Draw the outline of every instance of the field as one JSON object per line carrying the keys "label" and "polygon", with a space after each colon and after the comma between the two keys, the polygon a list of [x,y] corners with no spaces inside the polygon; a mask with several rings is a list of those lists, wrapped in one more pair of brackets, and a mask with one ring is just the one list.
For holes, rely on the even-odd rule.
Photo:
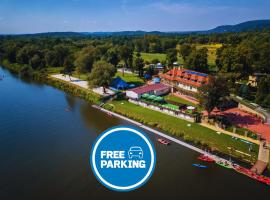
{"label": "field", "polygon": [[[208,63],[210,66],[214,66],[215,64],[216,57],[216,53],[217,49],[222,47],[222,44],[195,44],[196,48],[196,49],[200,49],[205,47],[206,48],[208,49]],[[181,46],[179,45],[178,44],[176,48],[179,50]]]}
{"label": "field", "polygon": [[217,49],[222,47],[222,44],[211,44],[201,45],[199,44],[195,46],[197,47],[195,48],[199,49],[204,48],[204,47],[208,49],[208,64],[211,66],[215,65],[216,55],[216,53]]}
{"label": "field", "polygon": [[196,107],[198,106],[186,100],[176,96],[172,94],[168,94],[170,95],[166,95],[164,98],[165,100],[169,100],[184,104]]}
{"label": "field", "polygon": [[[214,131],[205,127],[198,125],[200,124],[193,123],[177,118],[155,111],[145,108],[139,106],[131,103],[127,101],[121,100],[123,101],[114,101],[109,104],[105,104],[105,108],[110,109],[118,113],[140,122],[160,129],[177,137],[181,137],[187,141],[192,141],[196,144],[205,144],[218,150],[224,152],[228,154],[233,153],[228,150],[227,146],[228,147],[232,147],[243,152],[245,152],[252,155],[255,160],[258,149],[257,144],[254,148],[257,152],[248,152],[248,145],[242,142],[237,140],[233,140],[231,137],[224,134],[218,134]],[[239,156],[236,152],[232,154]],[[187,125],[190,124],[190,126]]]}
{"label": "field", "polygon": [[196,107],[199,112],[202,111],[202,108],[199,106],[191,102],[176,96],[172,94],[168,94],[170,95],[166,95],[164,98],[165,100],[176,101],[174,102],[185,104],[189,106],[193,106]]}
{"label": "field", "polygon": [[[141,55],[144,60],[151,63],[151,62],[153,59],[157,59],[161,62],[165,62],[166,60],[166,54],[162,53],[145,53],[141,52]],[[181,65],[183,62],[183,61],[181,57],[178,57],[178,61]]]}
{"label": "field", "polygon": [[120,76],[119,77],[121,78],[125,81],[129,83],[140,85],[144,83],[144,80],[142,78],[138,77],[139,76],[135,74],[131,74],[125,73],[123,77],[123,75],[122,72],[117,72],[115,76],[116,77]]}

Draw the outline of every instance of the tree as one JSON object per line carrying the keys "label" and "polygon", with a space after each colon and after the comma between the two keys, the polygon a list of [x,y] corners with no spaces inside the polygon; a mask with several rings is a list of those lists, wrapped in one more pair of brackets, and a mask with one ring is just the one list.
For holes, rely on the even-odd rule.
{"label": "tree", "polygon": [[[129,47],[125,45],[126,46],[121,46],[120,49],[120,56],[123,61],[124,59],[125,67],[126,68],[131,68],[133,63],[133,50]],[[124,74],[124,69],[123,71],[123,76]]]}
{"label": "tree", "polygon": [[68,57],[70,53],[68,48],[65,46],[61,44],[62,45],[57,45],[54,47],[55,57],[55,61],[58,67],[61,66],[65,65],[64,64],[64,60],[65,62],[66,57]]}
{"label": "tree", "polygon": [[180,46],[180,54],[183,58],[183,60],[186,60],[186,57],[188,57],[192,51],[192,49],[191,45],[185,44],[184,44]]}
{"label": "tree", "polygon": [[46,51],[45,55],[45,59],[46,65],[51,67],[55,67],[59,66],[57,60],[56,56],[56,52],[53,50],[50,50]]}
{"label": "tree", "polygon": [[16,58],[16,62],[20,64],[28,64],[29,62],[29,55],[25,47],[23,48],[21,48],[17,53]]}
{"label": "tree", "polygon": [[40,69],[45,67],[45,63],[43,59],[42,58],[41,59],[39,55],[35,54],[30,60],[30,64],[33,69],[35,69],[40,68]]}
{"label": "tree", "polygon": [[201,72],[206,73],[209,71],[208,61],[207,48],[203,48],[198,50],[194,49],[193,50],[190,54],[186,59],[185,62],[185,66],[189,68],[190,69]]}
{"label": "tree", "polygon": [[206,84],[199,88],[198,97],[199,100],[204,109],[208,112],[208,117],[214,108],[219,106],[225,99],[228,95],[229,97],[229,90],[227,86],[226,80],[222,77],[217,77],[211,76],[210,75],[208,84]]}
{"label": "tree", "polygon": [[138,52],[136,55],[136,57],[134,63],[135,69],[138,70],[139,74],[139,77],[143,77],[144,60],[142,58],[140,53]]}
{"label": "tree", "polygon": [[107,51],[106,56],[106,60],[110,63],[116,67],[118,64],[120,60],[119,52],[118,52],[116,48],[111,48]]}
{"label": "tree", "polygon": [[[264,100],[268,97],[268,96],[270,93],[270,78],[269,76],[267,77],[261,78],[258,84],[256,96],[256,103],[261,104],[264,102],[265,103],[266,103],[268,102]],[[266,104],[262,105],[266,107]],[[268,106],[270,106],[269,104]]]}
{"label": "tree", "polygon": [[102,86],[103,88],[103,92],[106,93],[106,87],[108,87],[112,80],[116,72],[116,68],[111,64],[105,61],[98,61],[94,63],[93,68],[88,78],[89,85],[92,86]]}
{"label": "tree", "polygon": [[166,60],[169,67],[173,67],[173,63],[177,61],[177,53],[176,49],[172,48],[173,49],[168,49],[166,55]]}
{"label": "tree", "polygon": [[75,69],[74,64],[74,57],[71,55],[67,57],[64,62],[64,68],[62,72],[64,74],[69,76],[70,79],[70,76],[74,70]]}
{"label": "tree", "polygon": [[244,97],[242,98],[250,99],[250,90],[248,85],[244,84],[243,83],[240,87],[238,92],[239,96]]}
{"label": "tree", "polygon": [[93,47],[89,47],[82,49],[77,55],[77,60],[76,58],[75,63],[76,69],[79,74],[83,73],[87,73],[91,72],[93,65],[93,63],[97,60],[97,56],[98,56],[95,48]]}

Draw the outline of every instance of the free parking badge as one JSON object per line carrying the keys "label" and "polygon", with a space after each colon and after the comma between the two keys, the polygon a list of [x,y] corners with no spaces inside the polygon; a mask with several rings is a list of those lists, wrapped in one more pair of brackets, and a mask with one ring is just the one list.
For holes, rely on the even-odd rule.
{"label": "free parking badge", "polygon": [[151,176],[155,168],[156,158],[155,150],[150,140],[143,132],[132,127],[124,126],[118,126],[107,130],[98,137],[92,148],[90,158],[90,162],[93,172],[96,177],[103,185],[112,190],[121,191],[130,191],[139,188],[147,182]]}

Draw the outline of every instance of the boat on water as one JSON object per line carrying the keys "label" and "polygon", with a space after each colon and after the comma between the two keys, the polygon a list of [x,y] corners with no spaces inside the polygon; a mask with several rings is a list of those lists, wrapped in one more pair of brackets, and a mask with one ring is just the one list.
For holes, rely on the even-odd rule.
{"label": "boat on water", "polygon": [[194,166],[200,168],[209,168],[207,166],[199,164],[191,164]]}
{"label": "boat on water", "polygon": [[215,162],[215,160],[208,156],[203,154],[202,154],[196,159],[206,162]]}
{"label": "boat on water", "polygon": [[165,145],[169,145],[170,143],[170,142],[164,139],[160,138],[157,140],[157,141],[162,144]]}
{"label": "boat on water", "polygon": [[265,184],[270,185],[270,178],[266,177],[262,175],[259,175],[248,169],[240,166],[238,165],[233,165],[234,170],[236,170],[238,172],[250,177],[251,178],[256,180]]}
{"label": "boat on water", "polygon": [[229,162],[220,160],[215,163],[220,166],[228,169],[232,169],[233,168],[231,164]]}

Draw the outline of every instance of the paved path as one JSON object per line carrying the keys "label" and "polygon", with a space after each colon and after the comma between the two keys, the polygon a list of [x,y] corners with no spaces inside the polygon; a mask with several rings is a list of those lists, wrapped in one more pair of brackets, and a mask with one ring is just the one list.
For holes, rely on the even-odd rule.
{"label": "paved path", "polygon": [[257,144],[258,144],[259,146],[260,142],[259,140],[255,140],[251,138],[247,137],[237,134],[224,130],[220,128],[218,128],[215,126],[210,125],[205,123],[200,123],[200,125],[201,125],[208,128],[216,131],[219,132],[229,135],[233,137],[245,140],[252,143]]}
{"label": "paved path", "polygon": [[267,167],[267,166],[269,162],[269,149],[264,147],[264,141],[261,141],[258,157],[258,159],[254,166],[250,169],[254,172],[259,173],[257,174],[262,174]]}
{"label": "paved path", "polygon": [[51,75],[51,77],[65,81],[81,87],[87,89],[89,89],[88,82],[86,81],[81,80],[81,79],[66,75],[60,74],[54,74],[56,75]]}
{"label": "paved path", "polygon": [[106,87],[106,92],[105,94],[102,87],[100,87],[91,89],[89,86],[87,81],[84,81],[78,78],[67,75],[61,74],[54,74],[56,75],[51,75],[51,77],[62,80],[63,81],[70,83],[83,88],[86,89],[91,90],[97,94],[104,96],[110,96],[114,94],[116,93]]}

